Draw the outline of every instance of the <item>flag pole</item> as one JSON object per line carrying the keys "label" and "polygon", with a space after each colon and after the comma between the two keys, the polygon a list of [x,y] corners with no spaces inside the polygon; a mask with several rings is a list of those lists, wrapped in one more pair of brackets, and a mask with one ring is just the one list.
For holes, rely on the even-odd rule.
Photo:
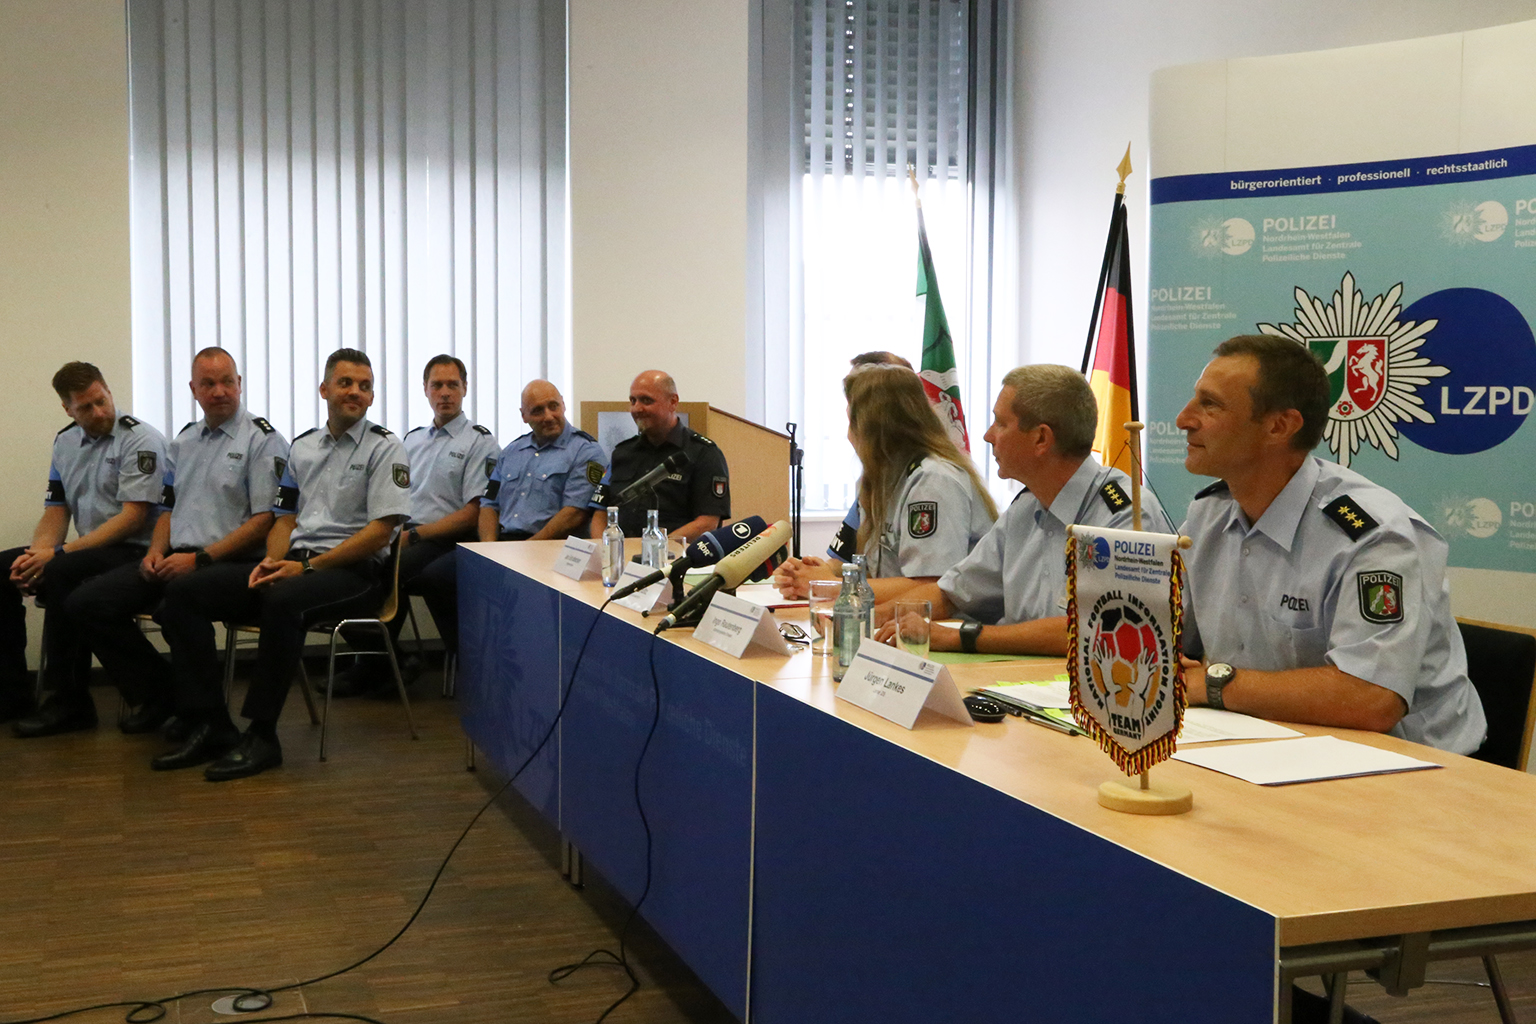
{"label": "flag pole", "polygon": [[1111,226],[1104,253],[1080,372],[1087,376],[1093,355],[1093,348],[1108,275],[1119,238],[1119,232],[1123,230],[1122,210],[1126,179],[1132,171],[1130,160],[1130,143],[1128,143],[1126,152],[1117,168],[1119,179],[1112,207]]}

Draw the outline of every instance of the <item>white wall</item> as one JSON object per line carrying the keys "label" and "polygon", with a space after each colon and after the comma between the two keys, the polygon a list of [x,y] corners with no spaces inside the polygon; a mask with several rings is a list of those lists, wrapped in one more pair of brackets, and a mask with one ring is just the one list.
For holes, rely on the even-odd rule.
{"label": "white wall", "polygon": [[569,0],[571,268],[574,400],[623,400],[636,373],[649,367],[667,370],[678,381],[680,396],[745,415],[749,0]]}
{"label": "white wall", "polygon": [[[41,511],[54,432],[69,422],[48,382],[61,364],[75,358],[100,366],[122,411],[131,411],[128,146],[125,12],[122,0],[5,0],[0,5],[0,346],[9,383],[6,400],[0,404],[0,432],[8,449],[0,463],[0,548],[27,543]],[[31,628],[34,653],[41,619],[34,615]]]}

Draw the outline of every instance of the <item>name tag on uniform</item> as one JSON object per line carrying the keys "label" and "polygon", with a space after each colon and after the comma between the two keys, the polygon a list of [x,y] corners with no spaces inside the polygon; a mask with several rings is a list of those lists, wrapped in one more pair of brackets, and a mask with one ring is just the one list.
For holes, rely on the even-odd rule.
{"label": "name tag on uniform", "polygon": [[945,666],[865,637],[836,691],[836,696],[908,729],[912,729],[924,707],[969,726],[973,724],[959,691]]}
{"label": "name tag on uniform", "polygon": [[564,545],[558,554],[553,567],[553,571],[574,580],[579,581],[601,577],[601,546],[599,541],[574,537],[568,537]]}
{"label": "name tag on uniform", "polygon": [[[670,579],[664,579],[624,598],[614,601],[616,605],[644,613],[663,607],[670,602],[672,586]],[[637,581],[655,571],[650,567],[634,562],[626,562],[620,579],[617,586],[622,587]]]}
{"label": "name tag on uniform", "polygon": [[741,658],[748,647],[755,643],[774,653],[789,655],[794,651],[779,632],[776,621],[769,610],[761,605],[721,592],[716,592],[693,635],[695,639],[700,640],[736,658]]}

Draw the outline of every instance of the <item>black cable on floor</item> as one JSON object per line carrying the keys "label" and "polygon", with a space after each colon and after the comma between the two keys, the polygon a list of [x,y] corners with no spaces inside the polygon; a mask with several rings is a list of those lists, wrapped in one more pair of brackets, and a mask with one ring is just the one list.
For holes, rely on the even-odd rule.
{"label": "black cable on floor", "polygon": [[[272,994],[317,984],[349,972],[375,959],[398,941],[417,919],[425,907],[453,856],[480,818],[506,791],[541,752],[553,736],[567,706],[581,662],[597,624],[609,601],[600,606],[582,642],[555,715],[542,738],[522,763],[470,819],[444,857],[416,908],[395,934],[373,952],[349,965],[314,978],[272,988],[230,986],[192,990],[157,999],[119,1001],[75,1008],[49,1015],[6,1022],[2,1024],[41,1024],[103,1009],[128,1008],[125,1024],[152,1024],[166,1017],[166,1005],[198,996],[235,994],[234,1007],[247,1012],[259,1012],[272,1005]],[[363,1015],[340,1013],[306,1012],[274,1017],[238,1017],[247,1024],[297,1020],[351,1020],[374,1024],[386,1023]],[[647,825],[647,889],[649,888],[650,850],[649,829]],[[625,998],[640,986],[631,971],[632,988]],[[654,651],[652,657],[652,681],[655,688]],[[638,763],[636,793],[638,801]]]}

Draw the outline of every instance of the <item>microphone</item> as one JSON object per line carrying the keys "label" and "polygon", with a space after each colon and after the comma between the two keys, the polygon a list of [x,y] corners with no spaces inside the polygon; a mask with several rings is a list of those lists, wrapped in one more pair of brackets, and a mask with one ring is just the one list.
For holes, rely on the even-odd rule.
{"label": "microphone", "polygon": [[633,499],[640,493],[652,487],[668,475],[685,467],[691,460],[686,452],[679,451],[671,455],[660,464],[621,490],[613,500],[617,506]]}
{"label": "microphone", "polygon": [[715,564],[723,557],[738,549],[768,528],[768,524],[759,516],[751,516],[703,534],[687,548],[684,554],[672,562],[669,568],[656,570],[614,592],[610,600],[619,600],[669,577],[677,585],[689,569]]}
{"label": "microphone", "polygon": [[702,610],[716,591],[734,589],[791,539],[792,530],[787,520],[779,520],[764,532],[721,560],[710,578],[690,592],[661,622],[656,633],[674,626],[685,617]]}

